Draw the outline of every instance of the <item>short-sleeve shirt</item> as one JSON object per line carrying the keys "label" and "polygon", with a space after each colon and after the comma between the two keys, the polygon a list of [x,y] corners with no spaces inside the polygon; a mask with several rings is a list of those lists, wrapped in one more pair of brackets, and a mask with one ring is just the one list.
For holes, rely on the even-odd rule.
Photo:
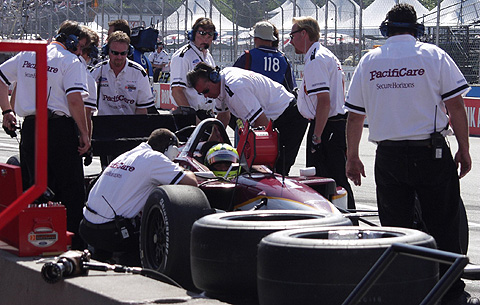
{"label": "short-sleeve shirt", "polygon": [[190,106],[196,110],[212,110],[214,106],[213,102],[202,95],[199,95],[195,89],[188,86],[188,82],[186,78],[187,73],[195,68],[198,63],[204,62],[212,66],[216,65],[208,49],[205,55],[195,46],[193,42],[190,43],[182,47],[173,54],[172,57],[170,67],[170,73],[171,87],[181,87],[185,88],[185,94],[188,100]]}
{"label": "short-sleeve shirt", "polygon": [[100,88],[99,91],[98,101],[89,99],[89,103],[93,103],[97,104],[98,111],[98,115],[114,115],[135,114],[136,108],[147,108],[154,105],[154,99],[148,77],[144,69],[139,64],[126,58],[127,62],[121,72],[116,76],[110,65],[108,60],[97,65],[90,71],[93,77]]}
{"label": "short-sleeve shirt", "polygon": [[[47,46],[47,86],[48,108],[57,113],[62,113],[71,117],[66,96],[71,93],[77,92],[81,93],[84,99],[88,96],[86,69],[77,56],[66,49],[61,43],[54,42]],[[36,78],[36,61],[35,52],[21,52],[0,65],[0,78],[7,86],[16,81],[17,85],[15,104],[15,112],[22,117],[36,114],[35,84]]]}
{"label": "short-sleeve shirt", "polygon": [[448,54],[434,45],[416,41],[413,36],[407,34],[393,36],[387,39],[384,45],[369,52],[360,61],[354,73],[349,90],[345,107],[350,111],[368,116],[369,132],[369,141],[376,142],[387,140],[418,140],[427,139],[437,126],[435,131],[440,131],[447,126],[448,118],[444,101],[467,92],[469,87],[464,77],[454,62]]}
{"label": "short-sleeve shirt", "polygon": [[221,78],[221,84],[220,93],[216,101],[216,110],[220,112],[228,110],[237,117],[252,124],[263,112],[269,120],[276,120],[285,110],[294,99],[294,96],[290,93],[280,84],[261,74],[255,72],[234,67],[229,67],[224,69],[220,72]]}
{"label": "short-sleeve shirt", "polygon": [[330,96],[330,109],[328,117],[332,117],[336,115],[346,113],[343,107],[345,102],[344,89],[344,74],[340,62],[333,53],[318,42],[314,42],[305,55],[304,77],[298,91],[298,110],[306,119],[314,119],[316,114],[316,109],[318,100],[316,95],[319,93],[328,92]]}
{"label": "short-sleeve shirt", "polygon": [[[150,145],[142,142],[139,146],[121,155],[111,162],[103,172],[91,191],[88,198],[88,207],[96,212],[98,216],[84,208],[84,214],[88,221],[95,223],[104,223],[113,220],[115,214],[128,218],[132,218],[139,214],[151,192],[159,185],[172,184],[177,184],[185,175],[184,169],[177,164],[172,162],[163,154],[152,149]],[[106,201],[112,206],[110,207]]]}
{"label": "short-sleeve shirt", "polygon": [[148,58],[149,58],[150,62],[154,65],[167,64],[169,61],[169,56],[167,52],[166,54],[166,51],[162,49],[162,50],[160,53],[156,51],[151,53]]}

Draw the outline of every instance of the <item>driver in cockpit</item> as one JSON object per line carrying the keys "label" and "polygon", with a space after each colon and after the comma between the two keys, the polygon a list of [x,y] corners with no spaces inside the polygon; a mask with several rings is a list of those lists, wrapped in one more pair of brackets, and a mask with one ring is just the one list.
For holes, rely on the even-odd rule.
{"label": "driver in cockpit", "polygon": [[230,179],[236,177],[239,170],[238,165],[239,157],[238,153],[236,149],[230,145],[225,143],[219,143],[210,148],[207,153],[205,157],[205,165],[218,177],[222,177],[226,179]]}

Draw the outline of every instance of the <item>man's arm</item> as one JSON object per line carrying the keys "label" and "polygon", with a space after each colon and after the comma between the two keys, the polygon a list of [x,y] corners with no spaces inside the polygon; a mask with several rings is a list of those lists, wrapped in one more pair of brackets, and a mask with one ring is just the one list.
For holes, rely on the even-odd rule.
{"label": "man's arm", "polygon": [[469,135],[468,122],[464,103],[463,98],[461,95],[456,96],[456,97],[449,99],[444,102],[449,114],[450,120],[451,125],[458,143],[458,149],[454,159],[458,167],[460,163],[460,172],[459,177],[461,178],[465,176],[471,169],[472,164],[471,157],[469,151]]}
{"label": "man's arm", "polygon": [[[325,92],[316,94],[317,100],[317,104],[315,118],[315,123],[314,134],[317,138],[316,144],[321,143],[321,136],[327,121],[330,109],[330,96],[328,92]],[[311,141],[311,138],[306,140]]]}
{"label": "man's arm", "polygon": [[173,97],[178,106],[183,106],[190,107],[190,105],[184,91],[185,91],[185,88],[184,87],[176,86],[171,88],[172,93],[172,97]]}
{"label": "man's arm", "polygon": [[16,118],[12,107],[9,102],[8,95],[8,86],[2,82],[0,80],[0,106],[2,110],[2,112],[6,111],[11,110],[11,111],[3,115],[3,126],[4,126],[10,130],[14,130],[14,127],[13,127],[16,123]]}
{"label": "man's arm", "polygon": [[147,108],[138,108],[138,106],[135,110],[135,114],[147,114],[148,112]]}
{"label": "man's arm", "polygon": [[268,126],[269,122],[269,120],[266,116],[265,113],[263,113],[253,122],[251,122],[251,124],[253,127],[266,126],[264,127]]}
{"label": "man's arm", "polygon": [[361,176],[366,177],[363,164],[359,157],[359,145],[361,137],[363,130],[363,124],[365,119],[365,115],[349,112],[348,116],[346,129],[347,149],[346,175],[349,179],[353,181],[355,185],[360,186],[361,184]]}
{"label": "man's arm", "polygon": [[81,156],[88,151],[91,145],[88,128],[87,127],[87,121],[85,111],[84,103],[80,92],[73,92],[67,95],[67,99],[70,112],[77,125],[80,134],[79,137],[79,144],[78,151]]}
{"label": "man's arm", "polygon": [[196,178],[193,172],[189,171],[185,171],[186,174],[185,175],[178,183],[178,184],[187,185],[198,186],[198,183]]}
{"label": "man's arm", "polygon": [[219,111],[216,118],[221,121],[225,128],[225,129],[227,128],[230,121],[231,116],[230,111],[221,111],[220,113]]}

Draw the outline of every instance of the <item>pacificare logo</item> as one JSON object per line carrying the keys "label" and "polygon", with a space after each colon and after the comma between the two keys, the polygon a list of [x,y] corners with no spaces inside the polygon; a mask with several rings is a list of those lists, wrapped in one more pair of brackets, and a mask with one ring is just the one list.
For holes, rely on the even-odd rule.
{"label": "pacificare logo", "polygon": [[370,74],[370,81],[381,78],[398,78],[412,76],[420,76],[424,75],[425,71],[424,69],[410,69],[405,67],[398,69],[398,68],[381,71],[374,70],[369,72]]}

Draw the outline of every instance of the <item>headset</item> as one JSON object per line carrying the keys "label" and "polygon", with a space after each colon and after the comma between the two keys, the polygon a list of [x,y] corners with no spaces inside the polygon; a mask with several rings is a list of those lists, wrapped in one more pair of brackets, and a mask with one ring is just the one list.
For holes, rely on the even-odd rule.
{"label": "headset", "polygon": [[402,28],[411,29],[415,31],[414,36],[416,38],[423,36],[425,31],[425,28],[423,24],[416,23],[394,22],[384,20],[381,24],[379,28],[381,33],[384,37],[389,37],[389,28],[391,27]]}
{"label": "headset", "polygon": [[221,81],[221,77],[219,71],[220,73],[220,68],[217,66],[216,68],[209,72],[209,79],[214,83],[219,83]]}
{"label": "headset", "polygon": [[172,135],[169,139],[169,142],[166,148],[163,152],[164,155],[172,161],[178,156],[179,152],[178,146],[179,144],[177,137],[173,134]]}
{"label": "headset", "polygon": [[[107,56],[109,53],[109,48],[108,43],[107,43],[102,46],[102,54],[103,56]],[[135,49],[130,43],[129,45],[128,52],[127,56],[129,57],[133,55]]]}
{"label": "headset", "polygon": [[59,38],[60,38],[65,42],[63,42],[68,51],[76,52],[77,50],[78,42],[79,44],[78,36],[71,34],[67,36],[65,33],[59,33],[54,37],[56,41],[58,37]]}
{"label": "headset", "polygon": [[[200,22],[208,19],[209,18],[204,18],[199,21],[198,19],[197,21],[192,29],[187,32],[187,38],[189,41],[193,41],[195,40],[195,36],[197,31],[200,26]],[[215,31],[214,32],[213,40],[216,40],[218,37],[218,33],[219,32]]]}

